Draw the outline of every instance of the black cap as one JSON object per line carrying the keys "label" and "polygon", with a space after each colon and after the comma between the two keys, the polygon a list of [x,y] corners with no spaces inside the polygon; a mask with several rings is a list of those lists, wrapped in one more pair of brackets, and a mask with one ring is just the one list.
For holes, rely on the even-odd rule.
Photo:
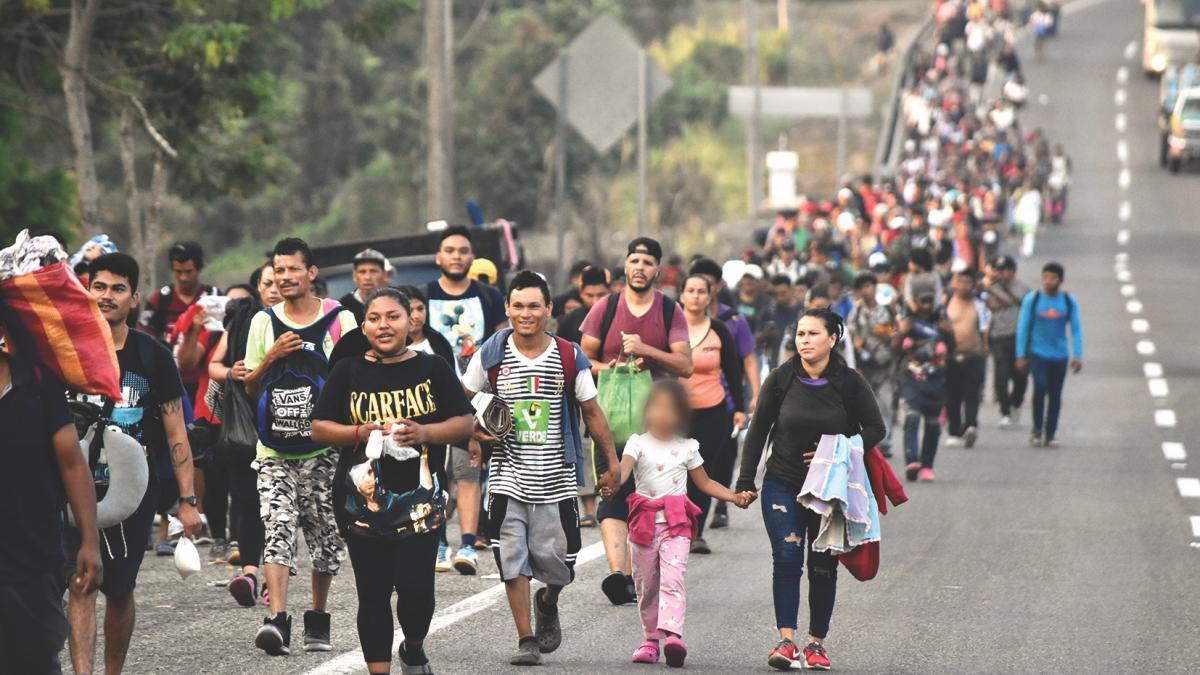
{"label": "black cap", "polygon": [[581,277],[581,286],[607,285],[608,281],[604,268],[593,266],[588,266],[582,270]]}
{"label": "black cap", "polygon": [[723,271],[720,264],[710,258],[702,257],[693,262],[689,270],[689,274],[697,274],[709,276],[720,282],[723,276]]}
{"label": "black cap", "polygon": [[662,248],[659,242],[654,239],[647,237],[639,237],[632,240],[629,244],[627,250],[627,256],[636,253],[641,253],[650,255],[656,259],[656,261],[661,261],[662,257]]}
{"label": "black cap", "polygon": [[1015,271],[1017,268],[1016,260],[1011,256],[1007,255],[999,255],[993,262],[993,267],[999,270],[1008,270]]}

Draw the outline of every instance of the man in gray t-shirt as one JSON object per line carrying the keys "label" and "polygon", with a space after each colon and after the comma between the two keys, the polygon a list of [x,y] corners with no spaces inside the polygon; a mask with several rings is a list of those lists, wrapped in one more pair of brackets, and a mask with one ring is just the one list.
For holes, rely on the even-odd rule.
{"label": "man in gray t-shirt", "polygon": [[1002,417],[1001,426],[1007,426],[1019,422],[1020,407],[1024,399],[1028,376],[1015,367],[1017,326],[1022,301],[1030,289],[1016,278],[1016,260],[1011,256],[1001,255],[991,264],[982,283],[988,308],[993,312],[989,338],[994,366],[995,397],[999,403]]}

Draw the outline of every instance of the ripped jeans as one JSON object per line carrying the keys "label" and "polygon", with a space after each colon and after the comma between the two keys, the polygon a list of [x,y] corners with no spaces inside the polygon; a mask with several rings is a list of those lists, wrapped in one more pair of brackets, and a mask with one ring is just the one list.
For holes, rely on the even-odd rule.
{"label": "ripped jeans", "polygon": [[796,629],[800,600],[800,582],[807,552],[809,575],[809,604],[810,614],[809,633],[814,637],[823,638],[827,635],[835,601],[838,560],[834,554],[811,551],[811,544],[818,534],[820,515],[801,506],[796,500],[799,491],[775,480],[769,474],[764,477],[760,499],[765,526],[771,542],[773,563],[773,596],[777,628]]}

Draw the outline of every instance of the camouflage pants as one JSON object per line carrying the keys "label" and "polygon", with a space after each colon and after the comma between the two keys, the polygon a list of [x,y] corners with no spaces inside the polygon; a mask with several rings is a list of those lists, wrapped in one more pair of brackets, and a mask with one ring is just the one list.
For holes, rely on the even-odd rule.
{"label": "camouflage pants", "polygon": [[338,532],[335,520],[333,501],[333,481],[338,458],[333,452],[303,460],[270,457],[257,459],[260,514],[265,530],[263,562],[289,566],[296,573],[295,558],[298,532],[302,530],[310,553],[313,570],[336,575],[340,567],[345,545]]}

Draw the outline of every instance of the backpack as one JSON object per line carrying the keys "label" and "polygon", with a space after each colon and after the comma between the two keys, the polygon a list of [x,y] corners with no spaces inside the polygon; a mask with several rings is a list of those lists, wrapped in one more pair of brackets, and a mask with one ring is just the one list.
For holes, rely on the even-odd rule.
{"label": "backpack", "polygon": [[280,336],[287,332],[295,332],[301,338],[302,348],[271,364],[264,375],[256,413],[258,438],[265,446],[286,456],[301,455],[319,450],[324,446],[313,442],[311,435],[311,415],[328,375],[328,360],[323,350],[323,340],[343,309],[339,303],[314,323],[302,329],[295,329],[283,323],[273,308],[264,310],[271,319],[274,336]]}
{"label": "backpack", "polygon": [[[1037,312],[1037,306],[1042,296],[1041,290],[1036,290],[1029,310],[1030,315],[1029,328],[1026,339],[1025,350],[1025,355],[1029,355],[1033,337],[1033,326],[1038,317]],[[1072,319],[1075,302],[1069,292],[1064,292],[1064,297],[1067,307],[1065,319],[1069,325]]]}
{"label": "backpack", "polygon": [[[552,337],[557,344],[560,363],[564,374],[564,393],[568,396],[570,401],[575,402],[575,383],[577,372],[577,364],[575,356],[575,344],[563,338],[553,335]],[[487,370],[488,381],[493,394],[498,393],[497,382],[501,365],[497,364]]]}
{"label": "backpack", "polygon": [[[612,293],[608,298],[599,334],[600,348],[600,354],[602,358],[606,338],[613,324],[620,299],[621,293]],[[663,294],[662,301],[662,307],[664,330],[668,340],[675,313],[676,302]],[[662,347],[665,351],[669,351],[669,344]]]}
{"label": "backpack", "polygon": [[[843,381],[840,387],[830,382],[842,399],[847,415],[847,427],[855,430],[855,434],[861,431],[861,425],[855,415],[857,396],[860,385],[856,382],[848,382],[849,378],[857,377],[857,373],[847,365],[844,365]],[[793,372],[785,378],[785,382],[775,382],[779,405],[772,412],[777,421],[780,411],[787,394],[802,371],[796,367],[798,357],[782,365],[777,370],[788,368]]]}

